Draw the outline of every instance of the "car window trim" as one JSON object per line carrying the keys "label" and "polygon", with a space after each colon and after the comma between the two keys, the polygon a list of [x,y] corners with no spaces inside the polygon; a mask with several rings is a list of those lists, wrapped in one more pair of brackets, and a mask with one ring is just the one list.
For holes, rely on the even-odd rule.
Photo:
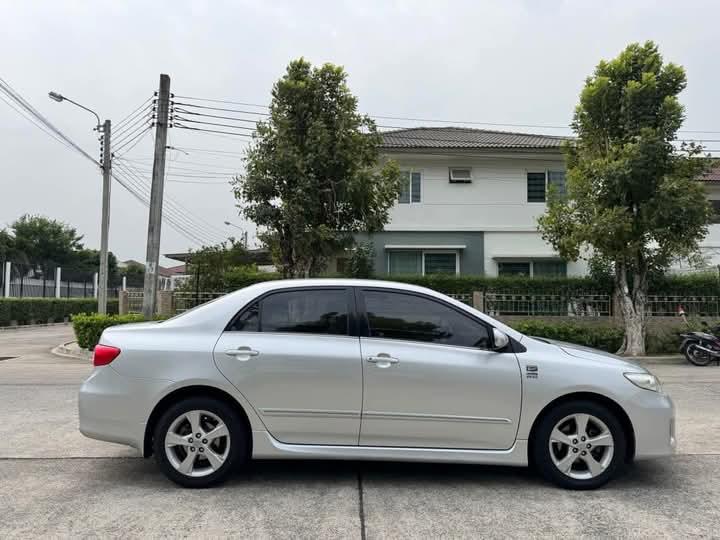
{"label": "car window trim", "polygon": [[492,351],[492,348],[471,347],[459,345],[452,345],[430,342],[415,340],[403,340],[391,338],[381,338],[370,336],[370,326],[365,302],[364,291],[370,291],[400,294],[414,296],[437,303],[452,310],[478,324],[486,328],[490,342],[494,346],[493,332],[492,331],[493,327],[482,319],[475,317],[461,309],[441,299],[436,298],[420,292],[384,287],[356,287],[358,294],[357,306],[358,310],[358,316],[360,323],[360,336],[373,339],[391,339],[394,341],[402,341],[410,343],[422,343],[432,345],[458,347],[484,351]]}
{"label": "car window trim", "polygon": [[262,331],[262,320],[263,300],[272,295],[288,292],[296,292],[326,290],[344,291],[346,295],[346,305],[348,312],[348,322],[345,334],[317,334],[302,332],[286,332],[283,334],[297,334],[323,336],[350,337],[358,337],[357,324],[357,305],[355,295],[352,287],[342,286],[329,286],[307,286],[291,287],[267,291],[259,295],[248,302],[233,316],[223,329],[223,332],[239,332],[231,329],[237,320],[256,303],[258,304],[258,329],[255,333],[271,333]]}

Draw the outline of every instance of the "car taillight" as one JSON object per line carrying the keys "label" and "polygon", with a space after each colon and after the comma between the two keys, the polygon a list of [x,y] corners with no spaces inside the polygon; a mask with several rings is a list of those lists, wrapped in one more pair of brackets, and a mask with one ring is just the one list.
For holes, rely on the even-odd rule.
{"label": "car taillight", "polygon": [[106,345],[99,344],[94,347],[93,362],[94,366],[103,366],[109,364],[120,354],[121,350],[118,348]]}

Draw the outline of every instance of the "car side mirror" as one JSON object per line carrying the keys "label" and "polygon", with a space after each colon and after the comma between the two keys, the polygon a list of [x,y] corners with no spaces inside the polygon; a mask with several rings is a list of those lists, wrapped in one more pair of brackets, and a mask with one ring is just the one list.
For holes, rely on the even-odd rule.
{"label": "car side mirror", "polygon": [[494,345],[493,350],[498,351],[505,349],[509,343],[509,338],[506,334],[495,328],[493,328],[493,341]]}

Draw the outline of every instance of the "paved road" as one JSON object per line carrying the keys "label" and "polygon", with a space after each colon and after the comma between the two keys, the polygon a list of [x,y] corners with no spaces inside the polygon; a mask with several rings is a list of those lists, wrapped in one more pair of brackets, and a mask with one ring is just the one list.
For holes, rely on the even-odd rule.
{"label": "paved road", "polygon": [[68,326],[39,329],[0,332],[0,357],[14,357],[0,362],[0,512],[3,537],[54,536],[233,536],[273,538],[374,538],[579,536],[584,537],[720,537],[720,423],[715,410],[720,402],[720,369],[683,366],[653,366],[678,406],[679,455],[669,460],[638,463],[623,477],[603,490],[587,493],[563,491],[547,485],[528,470],[459,465],[372,463],[258,462],[220,488],[203,491],[180,490],[163,478],[151,460],[138,459],[130,449],[86,439],[77,433],[76,388],[91,369],[86,362],[53,357],[48,350],[72,336]]}

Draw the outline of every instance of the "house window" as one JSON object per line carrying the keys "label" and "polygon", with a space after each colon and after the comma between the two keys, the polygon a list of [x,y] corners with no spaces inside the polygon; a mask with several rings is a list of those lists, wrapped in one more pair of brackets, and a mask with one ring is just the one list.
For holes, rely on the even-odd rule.
{"label": "house window", "polygon": [[567,193],[566,192],[565,171],[547,171],[548,179],[547,184],[549,190],[552,186],[558,195],[563,196]]}
{"label": "house window", "polygon": [[546,180],[546,174],[537,172],[527,172],[527,202],[545,202]]}
{"label": "house window", "polygon": [[388,251],[388,274],[422,274],[421,257],[421,251]]}
{"label": "house window", "polygon": [[421,203],[421,188],[422,180],[421,173],[417,171],[401,171],[401,190],[399,198],[399,203],[403,204],[416,203]]}
{"label": "house window", "polygon": [[463,168],[457,167],[450,167],[449,170],[449,183],[472,183],[472,169],[468,167]]}
{"label": "house window", "polygon": [[542,172],[527,172],[527,202],[546,202],[546,191],[552,186],[558,195],[565,195],[566,191],[565,175],[564,171],[548,171]]}
{"label": "house window", "polygon": [[502,277],[509,276],[530,276],[530,262],[498,262],[498,275]]}
{"label": "house window", "polygon": [[393,250],[388,252],[388,273],[398,275],[403,274],[418,275],[441,274],[459,274],[459,255],[457,251],[431,251],[417,250],[399,251]]}
{"label": "house window", "polygon": [[510,262],[498,262],[498,275],[502,277],[508,276],[545,277],[565,277],[567,274],[567,264],[563,261],[514,261]]}
{"label": "house window", "polygon": [[437,253],[427,252],[423,252],[423,263],[424,274],[454,274],[458,273],[458,254],[455,252]]}
{"label": "house window", "polygon": [[711,200],[709,201],[712,207],[713,212],[711,218],[711,222],[714,223],[720,223],[720,200]]}
{"label": "house window", "polygon": [[567,273],[567,264],[563,261],[534,261],[532,270],[533,274],[533,277],[565,277]]}

